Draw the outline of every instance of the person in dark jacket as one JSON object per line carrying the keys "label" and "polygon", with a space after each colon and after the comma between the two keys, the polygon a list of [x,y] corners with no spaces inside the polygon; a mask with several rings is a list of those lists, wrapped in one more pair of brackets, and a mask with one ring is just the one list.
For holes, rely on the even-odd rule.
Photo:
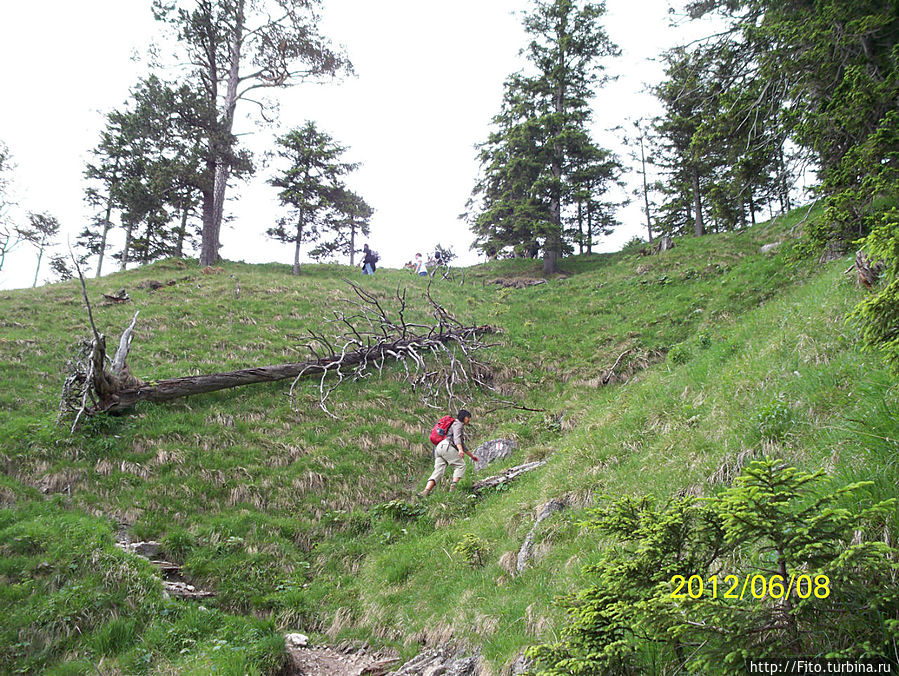
{"label": "person in dark jacket", "polygon": [[366,243],[363,248],[364,256],[362,266],[362,273],[365,275],[373,275],[376,268],[376,260],[374,252],[369,247]]}

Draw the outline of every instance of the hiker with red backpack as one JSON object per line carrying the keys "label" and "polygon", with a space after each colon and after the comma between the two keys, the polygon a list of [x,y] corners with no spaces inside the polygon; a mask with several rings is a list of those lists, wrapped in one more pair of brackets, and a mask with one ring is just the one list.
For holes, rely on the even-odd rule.
{"label": "hiker with red backpack", "polygon": [[457,418],[445,416],[435,425],[431,433],[430,439],[436,446],[434,454],[434,470],[429,478],[426,487],[420,494],[427,497],[443,476],[448,465],[453,468],[453,477],[449,490],[452,491],[465,472],[464,456],[467,455],[475,463],[479,459],[467,450],[464,441],[464,426],[471,421],[471,413],[464,409],[460,409]]}

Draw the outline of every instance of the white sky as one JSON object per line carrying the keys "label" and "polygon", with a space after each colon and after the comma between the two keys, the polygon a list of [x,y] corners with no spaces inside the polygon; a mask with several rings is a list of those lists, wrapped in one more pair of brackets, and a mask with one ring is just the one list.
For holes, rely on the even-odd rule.
{"label": "white sky", "polygon": [[[270,149],[274,135],[311,119],[349,149],[346,158],[363,164],[347,181],[375,210],[370,244],[382,254],[382,266],[396,267],[439,242],[453,247],[463,263],[476,263],[471,234],[459,217],[479,170],[474,145],[486,139],[490,119],[499,109],[504,78],[525,65],[518,53],[526,42],[518,13],[531,5],[525,0],[457,0],[451,4],[408,0],[327,0],[321,32],[346,48],[358,76],[326,85],[303,85],[275,93],[280,103],[280,129],[261,128],[251,120],[256,107],[243,102],[237,109],[245,145],[256,152]],[[3,103],[0,107],[0,139],[9,146],[15,166],[12,176],[20,223],[28,210],[56,215],[71,241],[92,215],[84,203],[83,169],[90,149],[97,144],[105,113],[126,103],[129,90],[146,71],[132,56],[144,54],[149,43],[160,38],[162,27],[151,19],[150,0],[32,0],[25,2],[3,0],[0,16],[0,61],[3,65]],[[661,78],[661,68],[650,60],[664,49],[685,39],[685,31],[668,28],[668,0],[608,0],[604,26],[624,55],[605,64],[619,79],[602,89],[595,100],[597,138],[601,145],[623,152],[614,134],[602,131],[632,118],[653,116],[659,105],[643,89]],[[229,212],[236,219],[222,230],[223,257],[235,260],[292,262],[293,246],[268,240],[263,233],[280,215],[275,190],[264,183],[274,170],[261,166],[254,180],[230,192]],[[37,252],[20,244],[0,272],[0,288],[31,286]],[[612,251],[637,233],[645,237],[644,218],[637,203],[618,214],[624,225],[598,247]],[[52,275],[44,262],[40,277],[41,283]],[[689,26],[693,37],[707,28]],[[110,259],[103,266],[107,272],[116,267]],[[632,173],[627,178],[634,185],[639,177]]]}

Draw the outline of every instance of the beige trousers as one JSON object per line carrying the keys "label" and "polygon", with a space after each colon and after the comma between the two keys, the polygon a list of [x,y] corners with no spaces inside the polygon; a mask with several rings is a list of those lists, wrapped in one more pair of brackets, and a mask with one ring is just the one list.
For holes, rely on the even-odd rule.
{"label": "beige trousers", "polygon": [[435,457],[434,470],[428,479],[437,482],[444,476],[447,466],[453,467],[453,481],[457,481],[463,477],[465,472],[465,463],[463,458],[459,456],[459,451],[450,444],[449,440],[445,439],[435,447]]}

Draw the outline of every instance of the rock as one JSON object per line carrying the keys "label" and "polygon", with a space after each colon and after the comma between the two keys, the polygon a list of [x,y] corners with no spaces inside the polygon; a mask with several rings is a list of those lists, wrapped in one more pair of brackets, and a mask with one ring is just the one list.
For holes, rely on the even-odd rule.
{"label": "rock", "polygon": [[532,665],[531,660],[527,658],[523,653],[509,666],[509,672],[510,676],[519,676],[528,672]]}
{"label": "rock", "polygon": [[301,633],[291,633],[286,635],[285,636],[285,644],[288,649],[308,646],[308,637]]}
{"label": "rock", "polygon": [[475,464],[476,471],[482,469],[494,461],[511,456],[512,452],[518,448],[517,442],[509,439],[495,439],[482,444],[474,450],[473,454],[480,459]]}
{"label": "rock", "polygon": [[172,581],[164,580],[162,584],[165,591],[171,596],[183,599],[200,599],[215,596],[214,592],[196,589],[193,585],[178,581]]}
{"label": "rock", "polygon": [[447,644],[434,649],[424,651],[392,673],[391,676],[477,676],[479,659],[477,655],[464,655],[463,651]]}
{"label": "rock", "polygon": [[136,542],[128,544],[121,544],[122,548],[132,553],[149,559],[156,558],[160,551],[161,547],[159,543],[154,541],[147,541],[143,542]]}
{"label": "rock", "polygon": [[534,525],[527,535],[523,543],[518,555],[516,568],[519,573],[523,571],[532,555],[533,545],[533,540],[536,530],[540,523],[555,512],[566,508],[565,503],[560,500],[554,499],[544,505],[540,512]]}
{"label": "rock", "polygon": [[767,253],[774,250],[781,245],[780,241],[767,244],[760,247],[760,253]]}

